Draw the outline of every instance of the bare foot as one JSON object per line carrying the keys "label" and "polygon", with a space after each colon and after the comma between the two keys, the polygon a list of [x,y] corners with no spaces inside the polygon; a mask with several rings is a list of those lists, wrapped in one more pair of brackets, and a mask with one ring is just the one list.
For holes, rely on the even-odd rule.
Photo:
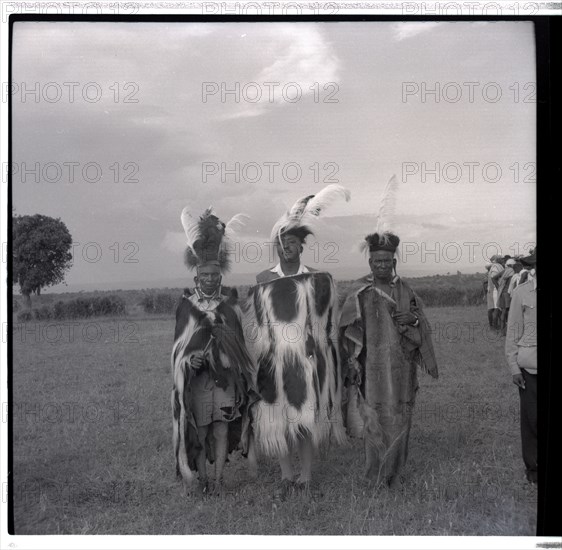
{"label": "bare foot", "polygon": [[399,489],[404,485],[404,480],[403,476],[399,475],[395,475],[390,478],[387,482],[388,485],[390,489],[394,490]]}
{"label": "bare foot", "polygon": [[275,488],[274,493],[274,499],[283,501],[295,490],[295,485],[293,481],[288,479],[282,479],[278,487]]}
{"label": "bare foot", "polygon": [[219,496],[223,495],[225,489],[224,484],[223,478],[219,478],[219,479],[215,481],[212,488],[211,493],[214,496]]}
{"label": "bare foot", "polygon": [[203,496],[207,496],[209,493],[209,485],[208,478],[204,477],[206,478],[199,479],[198,486],[198,493]]}
{"label": "bare foot", "polygon": [[253,463],[255,464],[250,463],[249,465],[248,463],[248,476],[251,480],[255,481],[258,477],[258,471],[257,464]]}

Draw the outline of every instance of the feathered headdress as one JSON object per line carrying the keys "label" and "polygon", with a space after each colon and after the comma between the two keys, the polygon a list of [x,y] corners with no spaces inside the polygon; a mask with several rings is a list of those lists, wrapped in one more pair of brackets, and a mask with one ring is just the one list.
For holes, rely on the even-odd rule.
{"label": "feathered headdress", "polygon": [[226,225],[218,218],[210,207],[197,219],[192,216],[186,206],[181,213],[181,220],[187,239],[187,245],[184,256],[186,266],[191,269],[207,264],[214,264],[219,266],[222,273],[230,270],[230,254],[233,250],[232,239],[240,227],[244,226],[248,218],[245,214],[236,214]]}
{"label": "feathered headdress", "polygon": [[396,197],[398,186],[398,180],[394,174],[388,182],[385,189],[378,212],[375,232],[366,236],[364,241],[361,245],[361,249],[364,251],[388,250],[386,251],[396,252],[400,241],[399,237],[392,232],[392,228],[394,221],[396,202]]}
{"label": "feathered headdress", "polygon": [[290,210],[285,213],[275,224],[272,229],[271,236],[271,242],[281,241],[282,234],[294,234],[303,242],[309,234],[313,234],[313,228],[318,218],[332,202],[339,198],[344,198],[346,202],[350,200],[350,191],[341,185],[332,184],[325,187],[315,195],[308,195],[297,200]]}

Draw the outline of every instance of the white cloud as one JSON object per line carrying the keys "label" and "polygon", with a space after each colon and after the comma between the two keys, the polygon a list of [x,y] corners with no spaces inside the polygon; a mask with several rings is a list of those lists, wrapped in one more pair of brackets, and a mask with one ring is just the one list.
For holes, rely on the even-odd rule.
{"label": "white cloud", "polygon": [[[271,49],[274,59],[250,80],[260,85],[263,93],[260,100],[250,104],[246,103],[234,112],[227,115],[223,118],[228,119],[257,116],[266,112],[270,107],[283,105],[288,103],[286,97],[293,99],[300,91],[303,97],[315,93],[314,85],[319,84],[319,92],[323,92],[323,85],[338,81],[339,61],[331,46],[317,25],[304,25],[280,24],[271,29],[275,34]],[[264,83],[280,83],[277,85],[270,84],[264,87]]]}
{"label": "white cloud", "polygon": [[393,28],[396,40],[400,41],[406,39],[410,38],[419,34],[430,31],[442,23],[436,22],[409,22],[407,23],[396,23]]}

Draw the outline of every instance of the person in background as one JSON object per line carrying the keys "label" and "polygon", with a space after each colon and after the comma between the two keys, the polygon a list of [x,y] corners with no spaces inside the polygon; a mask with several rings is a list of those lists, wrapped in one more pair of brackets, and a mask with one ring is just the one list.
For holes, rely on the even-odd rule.
{"label": "person in background", "polygon": [[507,323],[508,313],[509,312],[511,296],[508,291],[509,285],[512,277],[515,273],[513,266],[516,263],[514,259],[508,258],[505,262],[505,268],[500,277],[499,276],[498,289],[498,304],[501,311],[500,318],[500,330],[505,337]]}
{"label": "person in background", "polygon": [[488,298],[489,281],[488,283],[489,275],[489,271],[491,267],[491,263],[485,265],[486,274],[482,282],[483,292],[483,298],[487,303],[488,307],[487,311],[488,315],[489,328],[493,328],[493,307],[490,307],[490,301]]}
{"label": "person in background", "polygon": [[500,311],[498,307],[498,293],[497,291],[498,279],[503,271],[502,258],[500,255],[494,255],[490,258],[491,264],[488,271],[487,300],[488,316],[491,321],[491,326],[495,329],[499,328],[499,319]]}
{"label": "person in background", "polygon": [[[521,258],[520,262],[522,263],[523,268],[521,272],[519,280],[519,285],[534,277],[534,266],[530,265],[526,262],[525,258]],[[536,247],[529,251],[529,257],[535,256],[536,252]]]}
{"label": "person in background", "polygon": [[523,265],[534,269],[534,276],[525,282],[518,285],[513,292],[508,320],[505,349],[508,365],[512,375],[513,383],[518,387],[520,400],[520,423],[523,460],[525,465],[527,481],[536,485],[538,478],[537,437],[537,290],[536,267],[536,247],[529,256],[521,259]]}
{"label": "person in background", "polygon": [[516,260],[512,267],[514,271],[514,274],[511,279],[508,288],[508,292],[510,296],[514,293],[513,292],[520,282],[520,278],[523,267],[519,260]]}

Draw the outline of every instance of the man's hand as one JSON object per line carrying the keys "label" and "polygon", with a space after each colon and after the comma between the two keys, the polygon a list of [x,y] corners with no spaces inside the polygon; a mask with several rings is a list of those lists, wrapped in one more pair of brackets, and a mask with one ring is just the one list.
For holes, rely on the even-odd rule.
{"label": "man's hand", "polygon": [[409,312],[398,312],[393,315],[394,320],[399,324],[406,325],[413,325],[418,321],[417,317],[413,313]]}
{"label": "man's hand", "polygon": [[521,373],[513,375],[512,379],[514,384],[520,388],[524,390],[525,390],[525,383],[523,375]]}
{"label": "man's hand", "polygon": [[358,372],[356,368],[352,367],[348,369],[347,378],[347,379],[350,385],[356,384],[357,382],[358,376]]}
{"label": "man's hand", "polygon": [[352,385],[356,385],[360,386],[362,381],[361,368],[357,360],[353,358],[349,358],[347,361],[347,367],[346,378],[347,384]]}
{"label": "man's hand", "polygon": [[202,351],[197,351],[191,356],[190,361],[190,366],[195,369],[197,370],[201,368],[204,364],[205,362],[205,357]]}

